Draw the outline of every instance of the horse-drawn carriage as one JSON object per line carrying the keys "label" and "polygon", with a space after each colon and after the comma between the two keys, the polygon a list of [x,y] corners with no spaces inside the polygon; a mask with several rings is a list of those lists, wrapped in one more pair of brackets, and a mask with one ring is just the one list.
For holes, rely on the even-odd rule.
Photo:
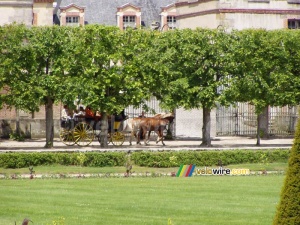
{"label": "horse-drawn carriage", "polygon": [[[85,116],[80,116],[76,117],[81,119],[79,120],[68,119],[66,120],[61,120],[60,139],[65,145],[71,146],[76,144],[80,146],[88,146],[96,137],[100,144],[101,124],[101,116],[96,116],[91,117]],[[116,115],[108,118],[108,135],[107,137],[108,143],[112,143],[114,145],[119,146],[123,144],[125,140],[125,134],[120,131],[119,130],[122,121],[127,118],[116,118],[120,115]]]}
{"label": "horse-drawn carriage", "polygon": [[[109,117],[108,118],[108,134],[107,139],[109,144],[111,142],[114,146],[119,146],[124,143],[126,134],[130,134],[130,138],[129,142],[131,146],[131,142],[134,135],[137,140],[137,143],[140,143],[140,137],[137,133],[141,132],[145,138],[143,143],[147,144],[149,140],[150,134],[151,131],[155,131],[158,136],[156,142],[157,144],[160,140],[164,146],[165,145],[163,141],[163,130],[165,130],[167,125],[174,120],[174,114],[167,114],[165,115],[159,114],[153,117],[143,118],[135,118],[129,119],[123,113]],[[65,121],[61,121],[60,140],[65,144],[70,146],[76,144],[80,146],[88,146],[96,137],[100,144],[101,134],[101,117],[93,116],[95,117],[91,118],[80,116],[85,120],[80,122],[69,120]],[[148,139],[146,136],[146,132],[149,132]]]}

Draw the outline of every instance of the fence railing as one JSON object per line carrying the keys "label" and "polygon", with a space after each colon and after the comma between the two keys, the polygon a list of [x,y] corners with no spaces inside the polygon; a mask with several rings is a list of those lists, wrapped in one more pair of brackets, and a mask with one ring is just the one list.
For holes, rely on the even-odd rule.
{"label": "fence railing", "polygon": [[[239,103],[235,106],[228,107],[218,106],[216,112],[216,130],[217,136],[255,136],[257,132],[257,116],[254,110],[254,106],[250,105],[246,103]],[[269,135],[293,135],[295,131],[297,121],[299,116],[298,113],[298,106],[286,106],[284,107],[269,107],[268,118],[268,123]]]}

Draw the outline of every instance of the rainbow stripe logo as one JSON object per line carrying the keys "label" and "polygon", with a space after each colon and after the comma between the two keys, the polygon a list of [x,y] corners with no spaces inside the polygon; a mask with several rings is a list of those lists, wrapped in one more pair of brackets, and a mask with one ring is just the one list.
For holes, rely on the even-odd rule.
{"label": "rainbow stripe logo", "polygon": [[191,177],[195,169],[195,165],[181,165],[176,175],[176,177]]}

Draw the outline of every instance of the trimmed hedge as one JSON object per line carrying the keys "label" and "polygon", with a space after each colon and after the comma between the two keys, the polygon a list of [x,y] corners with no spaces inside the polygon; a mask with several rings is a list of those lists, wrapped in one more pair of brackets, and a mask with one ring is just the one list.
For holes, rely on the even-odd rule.
{"label": "trimmed hedge", "polygon": [[78,165],[94,167],[115,166],[124,166],[126,153],[119,152],[101,153],[92,152],[82,153],[73,152],[71,153],[6,153],[0,154],[0,167],[5,168],[22,168],[30,166],[47,165],[55,164],[66,165]]}
{"label": "trimmed hedge", "polygon": [[289,155],[290,150],[280,149],[276,150],[237,150],[215,151],[211,150],[205,151],[193,151],[151,152],[136,152],[132,153],[132,159],[136,165],[148,167],[171,167],[183,165],[193,164],[199,166],[209,166],[218,165],[222,162],[222,165],[237,164],[247,163],[276,162],[287,162]]}
{"label": "trimmed hedge", "polygon": [[[222,164],[223,165],[247,163],[278,162],[287,162],[290,150],[282,149],[275,150],[234,150],[218,151],[214,150],[202,151],[188,151],[184,150],[180,151],[150,152],[135,152],[131,153],[131,160],[135,165],[149,167],[176,167],[181,165],[194,164],[198,166],[210,166]],[[126,158],[127,153],[123,152],[108,152],[102,153],[92,152],[80,153],[76,152],[62,153],[42,153],[6,153],[0,154],[0,167],[5,168],[22,168],[32,166],[57,164],[64,165],[77,165],[93,167],[116,166],[124,166],[127,159]]]}

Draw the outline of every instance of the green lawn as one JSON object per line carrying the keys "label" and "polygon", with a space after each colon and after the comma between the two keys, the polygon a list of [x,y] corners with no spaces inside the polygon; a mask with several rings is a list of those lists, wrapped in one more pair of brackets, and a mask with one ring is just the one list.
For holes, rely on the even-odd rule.
{"label": "green lawn", "polygon": [[[151,178],[141,177],[119,178],[101,178],[31,179],[0,179],[0,225],[13,225],[16,220],[19,225],[25,217],[31,219],[35,225],[57,224],[74,225],[96,225],[100,224],[111,225],[139,225],[143,224],[152,225],[168,224],[168,219],[171,219],[173,225],[206,225],[235,225],[247,224],[267,225],[272,223],[284,178],[284,175],[267,175],[265,176],[199,176],[187,178],[183,177],[161,177]],[[60,218],[65,218],[65,223],[53,223]]]}

